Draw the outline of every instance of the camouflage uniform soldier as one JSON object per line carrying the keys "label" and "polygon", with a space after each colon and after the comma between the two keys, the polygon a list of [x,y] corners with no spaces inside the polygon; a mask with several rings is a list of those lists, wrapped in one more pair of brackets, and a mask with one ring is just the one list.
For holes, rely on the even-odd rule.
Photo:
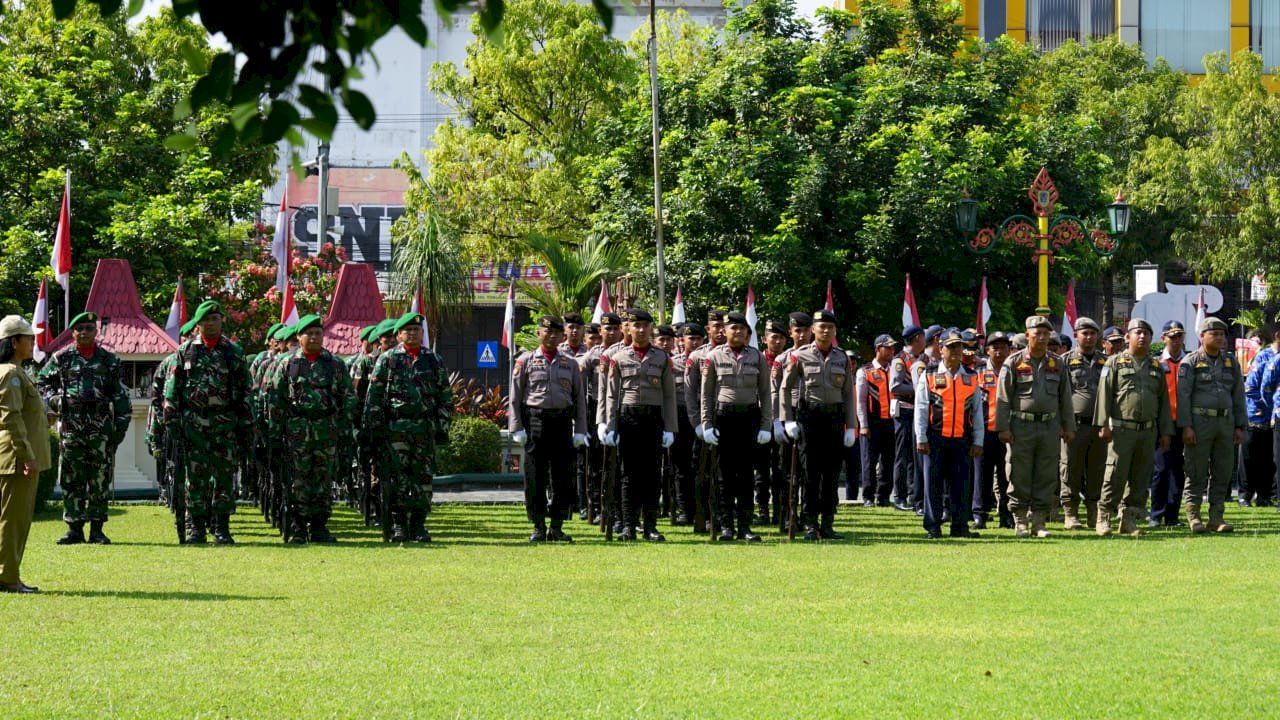
{"label": "camouflage uniform soldier", "polygon": [[85,543],[84,522],[90,522],[89,543],[110,544],[101,527],[107,520],[107,500],[112,481],[111,473],[115,451],[125,435],[131,418],[131,408],[121,380],[121,365],[116,355],[96,345],[98,316],[84,311],[70,322],[76,344],[55,353],[38,376],[37,384],[51,413],[59,416],[59,480],[63,493],[63,518],[69,528],[58,544]]}
{"label": "camouflage uniform soldier", "polygon": [[391,541],[399,543],[411,539],[418,542],[429,542],[431,538],[425,527],[425,519],[431,508],[436,443],[446,441],[452,410],[452,394],[447,372],[440,357],[422,345],[422,315],[410,311],[394,322],[393,327],[400,345],[382,353],[375,364],[366,399],[364,418],[366,431],[383,445],[381,452],[389,467],[379,480],[387,483],[388,504],[392,517]]}
{"label": "camouflage uniform soldier", "polygon": [[1135,318],[1127,326],[1128,348],[1108,359],[1102,372],[1093,417],[1100,428],[1099,433],[1103,441],[1111,441],[1106,468],[1106,476],[1101,488],[1101,505],[1098,509],[1096,531],[1101,537],[1110,534],[1110,517],[1118,508],[1121,515],[1120,533],[1138,536],[1137,518],[1145,509],[1157,445],[1158,432],[1160,451],[1167,451],[1173,429],[1165,379],[1158,360],[1147,355],[1153,331],[1147,320]]}
{"label": "camouflage uniform soldier", "polygon": [[184,445],[189,521],[187,544],[206,543],[206,530],[212,519],[215,542],[228,545],[234,542],[229,530],[229,517],[235,508],[232,477],[236,454],[248,451],[251,417],[248,401],[249,383],[248,368],[240,348],[222,335],[222,309],[216,301],[207,300],[200,305],[184,330],[199,326],[200,336],[181,344],[165,393],[167,432],[174,430],[174,422],[178,423],[181,441]]}
{"label": "camouflage uniform soldier", "polygon": [[312,542],[331,543],[336,541],[325,525],[331,513],[333,486],[338,473],[337,460],[338,447],[347,438],[355,410],[355,395],[344,364],[323,347],[323,330],[318,315],[306,315],[295,324],[295,335],[302,339],[301,347],[276,362],[268,386],[273,402],[281,411],[269,417],[276,426],[271,434],[283,437],[291,483],[287,507],[289,527],[286,531],[292,544],[305,544],[309,538]]}
{"label": "camouflage uniform soldier", "polygon": [[[1045,527],[1055,491],[1059,486],[1059,459],[1062,440],[1070,444],[1074,438],[1076,426],[1072,403],[1070,379],[1060,357],[1046,352],[1052,328],[1046,317],[1030,316],[1025,321],[1028,349],[1014,352],[1003,365],[998,379],[996,428],[1001,441],[1011,446],[1009,477],[1013,489],[1009,504],[1017,537],[1049,537]],[[1027,524],[1028,510],[1031,516],[1031,530]]]}
{"label": "camouflage uniform soldier", "polygon": [[[1186,356],[1179,365],[1177,416],[1176,424],[1182,431],[1187,480],[1183,498],[1191,531],[1200,534],[1208,529],[1222,533],[1234,529],[1224,519],[1225,503],[1228,497],[1235,458],[1234,447],[1243,443],[1247,419],[1242,377],[1233,354],[1225,350],[1227,324],[1219,318],[1209,316],[1198,327],[1202,347]],[[1209,520],[1207,528],[1199,516],[1206,489],[1209,502]]]}
{"label": "camouflage uniform soldier", "polygon": [[1072,402],[1078,430],[1072,442],[1063,447],[1060,465],[1061,479],[1060,498],[1064,514],[1064,529],[1077,530],[1083,527],[1078,517],[1079,505],[1082,495],[1086,506],[1086,524],[1094,528],[1107,458],[1107,444],[1098,431],[1099,427],[1095,422],[1094,411],[1100,378],[1107,356],[1097,349],[1099,327],[1095,321],[1087,317],[1079,317],[1074,324],[1078,347],[1065,354],[1063,360],[1072,379]]}
{"label": "camouflage uniform soldier", "polygon": [[355,453],[353,473],[358,497],[358,503],[367,526],[373,524],[376,513],[375,508],[371,459],[372,455],[372,443],[364,429],[364,419],[362,410],[365,404],[369,382],[378,353],[378,343],[377,332],[380,325],[373,325],[363,328],[359,336],[362,343],[362,352],[350,359],[349,372],[357,409],[353,417]]}
{"label": "camouflage uniform soldier", "polygon": [[[587,445],[586,400],[579,366],[572,356],[557,346],[563,334],[564,324],[558,317],[542,316],[538,323],[539,348],[519,356],[514,363],[508,427],[513,444],[527,446],[524,471],[526,512],[535,529],[529,542],[572,542],[572,538],[562,531],[563,522],[572,511],[573,487],[571,478],[576,450]],[[550,496],[551,529],[549,535],[544,521]]]}

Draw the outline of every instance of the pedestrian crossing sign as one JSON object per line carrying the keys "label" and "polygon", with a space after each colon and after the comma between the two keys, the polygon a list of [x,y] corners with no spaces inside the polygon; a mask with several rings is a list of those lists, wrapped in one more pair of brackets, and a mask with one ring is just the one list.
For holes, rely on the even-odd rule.
{"label": "pedestrian crossing sign", "polygon": [[489,369],[498,367],[498,347],[499,343],[496,341],[479,341],[477,344],[477,367],[481,369]]}

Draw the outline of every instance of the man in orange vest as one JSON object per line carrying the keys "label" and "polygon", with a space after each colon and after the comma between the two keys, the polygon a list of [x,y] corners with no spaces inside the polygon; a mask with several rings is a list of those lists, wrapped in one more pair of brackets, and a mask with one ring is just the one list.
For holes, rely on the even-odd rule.
{"label": "man in orange vest", "polygon": [[970,475],[971,459],[982,457],[985,432],[983,391],[975,374],[963,366],[964,334],[952,327],[942,334],[942,362],[936,369],[920,374],[916,382],[915,426],[918,452],[924,465],[924,527],[929,538],[941,538],[943,491],[945,486],[951,521],[950,532],[951,537],[975,538],[979,535],[968,528],[974,483]]}
{"label": "man in orange vest", "polygon": [[857,371],[856,382],[857,412],[861,438],[862,497],[866,508],[878,504],[887,506],[893,485],[894,433],[891,386],[892,364],[899,343],[888,334],[881,334],[875,340],[875,359]]}

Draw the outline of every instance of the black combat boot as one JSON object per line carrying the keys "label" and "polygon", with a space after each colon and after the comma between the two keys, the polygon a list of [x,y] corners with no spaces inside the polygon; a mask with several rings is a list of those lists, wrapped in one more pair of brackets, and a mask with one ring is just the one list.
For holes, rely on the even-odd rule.
{"label": "black combat boot", "polygon": [[573,538],[562,531],[562,528],[558,527],[552,527],[550,531],[547,535],[547,540],[551,542],[569,543],[573,543]]}
{"label": "black combat boot", "polygon": [[407,541],[408,537],[406,531],[407,521],[403,512],[395,512],[391,514],[393,518],[391,531],[390,542],[395,543],[403,543]]}
{"label": "black combat boot", "polygon": [[409,531],[410,537],[413,541],[421,543],[430,543],[431,537],[425,526],[425,515],[420,512],[415,512],[410,515]]}
{"label": "black combat boot", "polygon": [[229,514],[220,514],[216,516],[213,534],[215,544],[222,545],[233,545],[235,542],[229,531]]}
{"label": "black combat boot", "polygon": [[331,544],[339,542],[327,528],[327,516],[316,516],[310,520],[310,541],[314,543],[320,543]]}
{"label": "black combat boot", "polygon": [[819,529],[819,536],[825,540],[843,540],[845,536],[834,531],[833,526],[833,518],[829,516],[824,516]]}
{"label": "black combat boot", "polygon": [[65,535],[55,542],[60,545],[83,544],[86,540],[84,533],[84,522],[67,522],[68,529]]}
{"label": "black combat boot", "polygon": [[110,539],[103,533],[103,521],[91,521],[90,526],[90,532],[88,538],[89,543],[106,545],[111,543]]}
{"label": "black combat boot", "polygon": [[548,541],[546,529],[540,526],[535,528],[534,531],[529,538],[529,543],[542,543]]}
{"label": "black combat boot", "polygon": [[762,504],[759,504],[757,514],[754,520],[757,525],[766,526],[770,524],[770,515],[769,506],[766,502]]}
{"label": "black combat boot", "polygon": [[294,516],[288,524],[288,543],[295,545],[305,545],[308,541],[307,525],[305,520]]}
{"label": "black combat boot", "polygon": [[202,545],[207,544],[207,539],[205,521],[201,518],[190,517],[187,521],[187,528],[188,534],[184,544],[193,545]]}

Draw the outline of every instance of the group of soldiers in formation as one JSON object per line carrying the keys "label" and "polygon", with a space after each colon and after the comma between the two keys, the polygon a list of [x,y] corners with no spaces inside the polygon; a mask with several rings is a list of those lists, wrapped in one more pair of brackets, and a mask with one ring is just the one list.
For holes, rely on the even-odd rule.
{"label": "group of soldiers in formation", "polygon": [[[611,538],[660,542],[659,515],[715,540],[759,542],[763,526],[811,541],[841,539],[835,527],[840,470],[846,466],[848,499],[919,514],[927,537],[975,537],[993,518],[1020,537],[1047,537],[1049,518],[1059,512],[1066,530],[1084,529],[1137,536],[1143,513],[1149,525],[1177,525],[1181,505],[1192,533],[1232,531],[1224,516],[1239,444],[1272,439],[1273,419],[1280,419],[1280,340],[1257,356],[1247,380],[1226,344],[1226,324],[1210,316],[1197,327],[1202,348],[1184,354],[1182,324],[1165,323],[1161,356],[1149,354],[1154,329],[1142,318],[1104,332],[1088,317],[1074,323],[1074,344],[1041,316],[1027,317],[1023,334],[906,326],[899,338],[880,334],[868,364],[837,345],[838,317],[827,309],[767,323],[758,349],[743,313],[710,311],[704,324],[656,325],[646,310],[631,308],[586,324],[578,314],[538,318],[538,347],[514,359],[508,417],[509,441],[524,448],[525,504],[534,542],[572,542],[563,525],[575,511]],[[288,543],[335,542],[327,526],[335,497],[344,497],[390,542],[427,542],[436,446],[447,440],[453,398],[443,361],[423,344],[422,316],[412,312],[361,331],[362,352],[344,361],[323,348],[324,331],[317,315],[270,328],[267,350],[250,359],[222,333],[222,308],[206,300],[182,330],[184,341],[155,371],[146,443],[163,467],[162,493],[173,510],[179,542],[232,544],[229,520],[239,497],[253,498]],[[84,312],[71,321],[76,344],[54,355],[37,380],[60,427],[65,535],[58,543],[109,542],[103,531],[114,452],[129,424],[129,404],[116,357],[96,344],[97,316]],[[1264,505],[1273,495],[1271,478],[1259,472],[1248,480],[1248,496]]]}

